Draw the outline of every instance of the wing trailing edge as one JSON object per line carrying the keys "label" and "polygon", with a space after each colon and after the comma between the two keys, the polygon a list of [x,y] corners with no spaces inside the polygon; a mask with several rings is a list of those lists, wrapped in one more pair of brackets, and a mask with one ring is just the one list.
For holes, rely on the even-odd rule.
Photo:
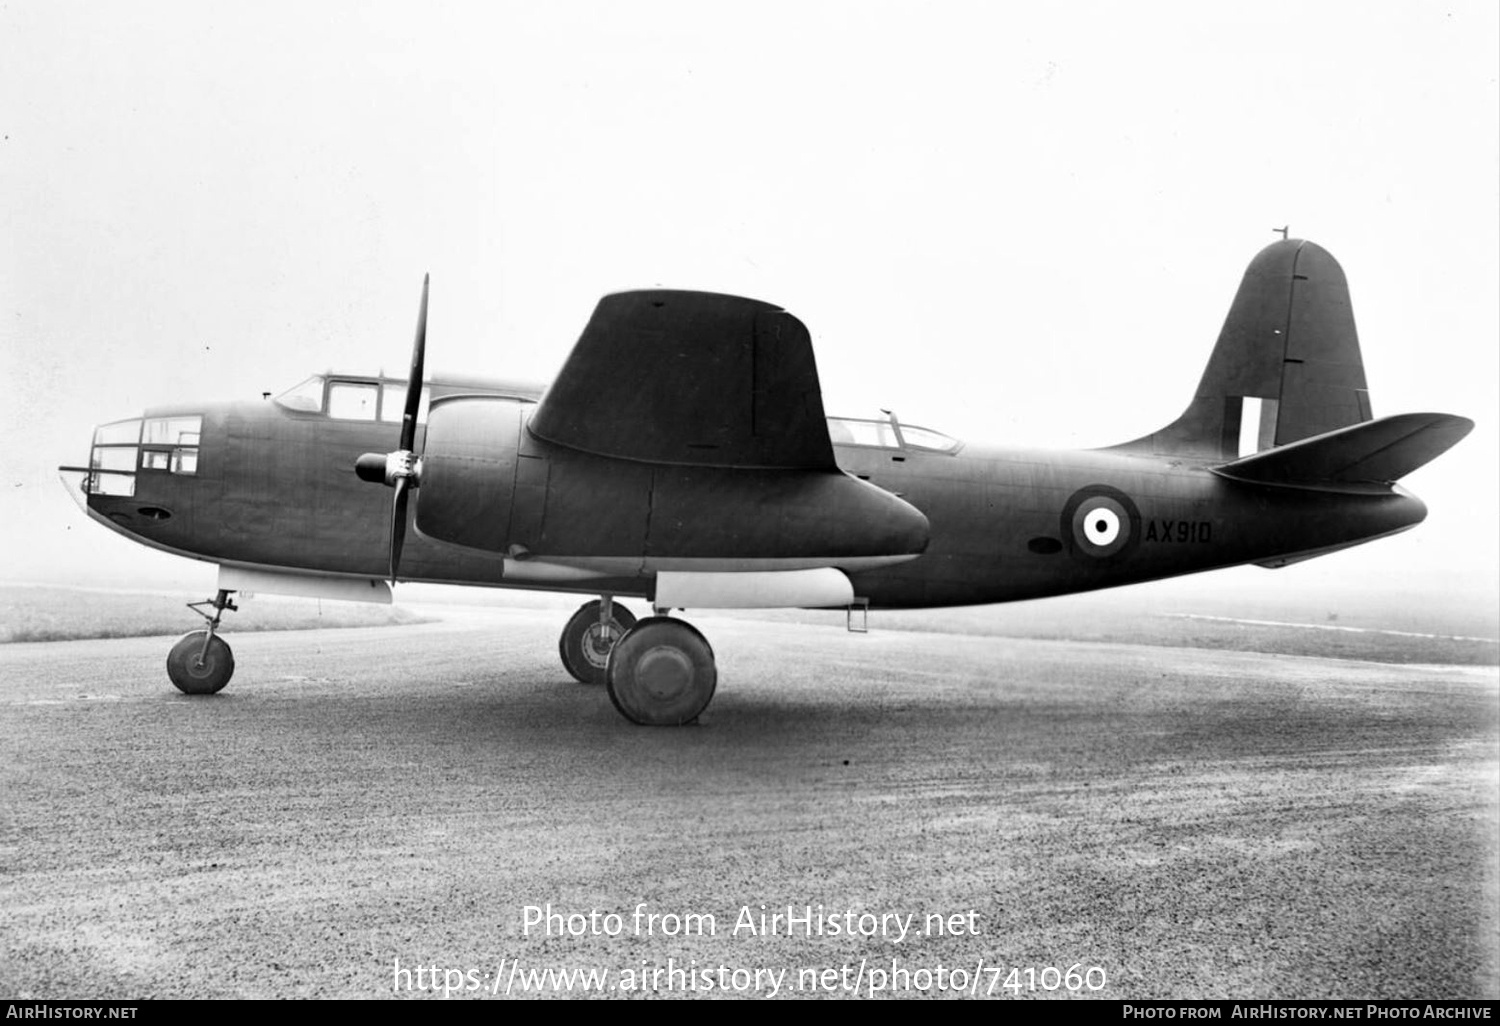
{"label": "wing trailing edge", "polygon": [[1249,483],[1339,491],[1362,491],[1384,488],[1442,454],[1470,432],[1474,422],[1462,417],[1435,412],[1398,415],[1364,422],[1268,450],[1213,468],[1220,476]]}

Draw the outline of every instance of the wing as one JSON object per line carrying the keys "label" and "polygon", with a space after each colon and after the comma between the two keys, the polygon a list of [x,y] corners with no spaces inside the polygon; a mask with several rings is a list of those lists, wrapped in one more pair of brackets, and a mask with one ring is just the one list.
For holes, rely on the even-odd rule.
{"label": "wing", "polygon": [[828,433],[810,338],[804,324],[783,309],[759,301],[710,293],[658,290],[620,293],[603,297],[564,366],[529,421],[529,430],[544,440],[589,453],[655,463],[746,468],[837,470]]}

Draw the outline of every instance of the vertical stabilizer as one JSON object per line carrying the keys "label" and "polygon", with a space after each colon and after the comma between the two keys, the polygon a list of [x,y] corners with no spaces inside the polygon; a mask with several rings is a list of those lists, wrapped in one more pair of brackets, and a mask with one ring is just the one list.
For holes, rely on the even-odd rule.
{"label": "vertical stabilizer", "polygon": [[1232,460],[1266,449],[1370,420],[1372,415],[1346,279],[1336,260],[1323,248],[1302,240],[1283,240],[1264,248],[1247,269],[1192,402],[1178,419],[1153,434],[1115,448]]}

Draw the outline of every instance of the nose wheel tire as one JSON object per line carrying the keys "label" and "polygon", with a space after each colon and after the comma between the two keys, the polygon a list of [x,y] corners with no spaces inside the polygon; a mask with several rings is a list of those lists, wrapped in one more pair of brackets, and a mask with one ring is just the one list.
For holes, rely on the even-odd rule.
{"label": "nose wheel tire", "polygon": [[620,640],[637,622],[628,609],[617,603],[612,603],[610,618],[606,624],[600,624],[600,602],[596,600],[585,604],[576,611],[565,627],[559,639],[559,651],[563,665],[574,678],[583,684],[604,684],[610,652]]}
{"label": "nose wheel tire", "polygon": [[167,671],[172,682],[181,692],[192,695],[206,695],[218,693],[229,682],[234,670],[234,659],[229,645],[216,635],[209,637],[206,651],[204,641],[208,631],[196,631],[186,635],[174,645],[167,659]]}
{"label": "nose wheel tire", "polygon": [[700,632],[685,622],[668,617],[651,617],[637,623],[615,646],[609,660],[606,684],[609,696],[620,713],[636,724],[670,726],[693,722],[712,700],[718,677],[712,650]]}

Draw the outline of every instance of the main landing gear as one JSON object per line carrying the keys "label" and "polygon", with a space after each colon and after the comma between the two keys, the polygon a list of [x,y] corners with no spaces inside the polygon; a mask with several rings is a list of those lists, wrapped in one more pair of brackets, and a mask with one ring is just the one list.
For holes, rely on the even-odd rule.
{"label": "main landing gear", "polygon": [[595,685],[605,683],[607,666],[611,650],[636,623],[636,618],[625,607],[614,604],[610,595],[599,600],[587,603],[578,609],[565,626],[559,641],[559,650],[564,667],[580,683]]}
{"label": "main landing gear", "polygon": [[[207,621],[207,629],[191,632],[178,641],[167,657],[167,670],[172,683],[182,692],[193,695],[215,694],[227,684],[235,670],[231,648],[215,633],[225,610],[236,611],[237,607],[229,597],[231,592],[220,589],[214,599],[187,605]],[[212,606],[212,616],[199,607]]]}
{"label": "main landing gear", "polygon": [[612,702],[620,713],[636,724],[674,726],[693,722],[710,703],[716,688],[717,674],[713,649],[693,626],[668,616],[654,616],[637,622],[630,613],[607,598],[581,606],[565,627],[559,645],[564,665],[574,677],[585,683],[604,683]]}

